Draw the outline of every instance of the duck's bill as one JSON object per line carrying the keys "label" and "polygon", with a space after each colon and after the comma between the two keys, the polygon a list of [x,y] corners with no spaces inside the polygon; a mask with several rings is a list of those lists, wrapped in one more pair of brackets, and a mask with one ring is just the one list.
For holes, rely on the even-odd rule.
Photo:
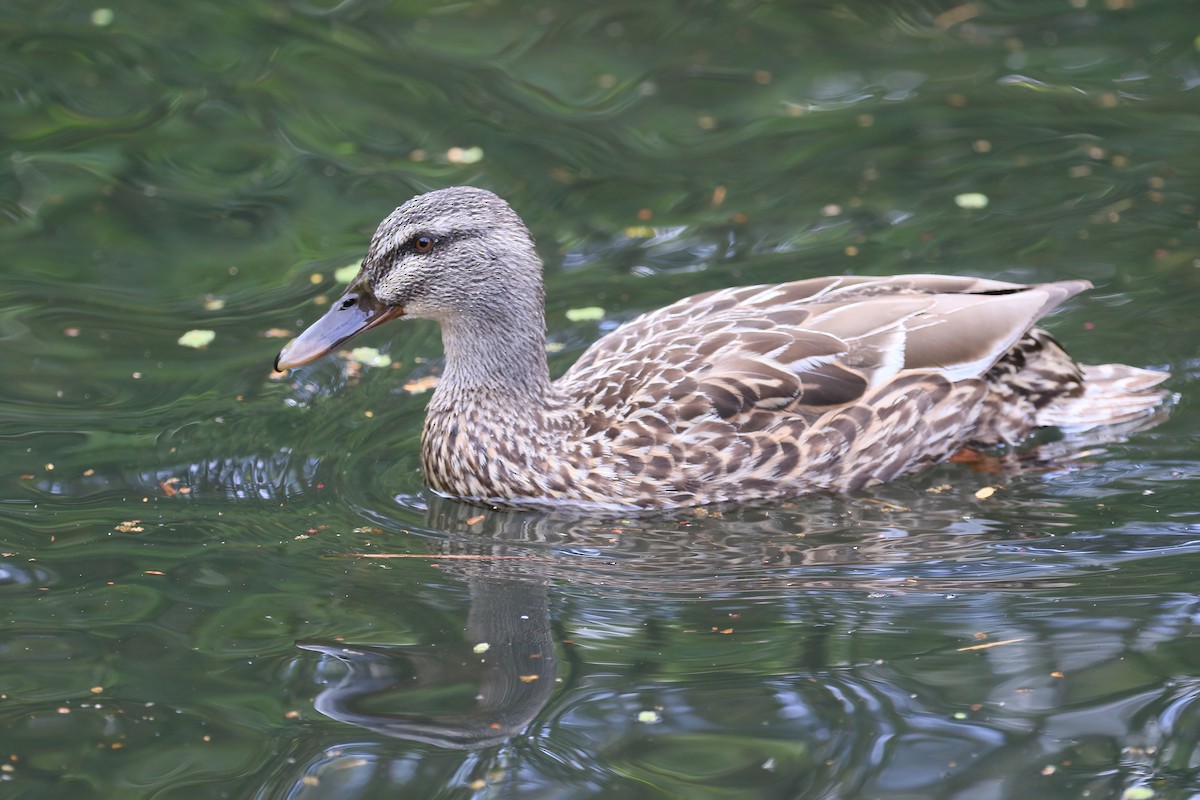
{"label": "duck's bill", "polygon": [[325,314],[284,347],[277,357],[274,365],[277,372],[306,364],[328,353],[355,336],[387,321],[403,315],[403,308],[380,305],[361,293],[353,292],[345,295],[333,304]]}

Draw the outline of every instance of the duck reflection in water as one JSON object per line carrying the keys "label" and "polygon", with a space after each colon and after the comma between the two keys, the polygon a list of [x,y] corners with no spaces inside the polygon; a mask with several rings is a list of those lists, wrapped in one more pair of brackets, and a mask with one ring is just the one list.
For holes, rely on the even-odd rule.
{"label": "duck reflection in water", "polygon": [[[347,670],[334,685],[320,690],[313,703],[317,711],[331,718],[389,736],[456,749],[473,749],[499,745],[525,730],[554,694],[558,667],[544,586],[529,582],[479,576],[469,577],[471,602],[467,625],[467,641],[459,647],[364,646],[315,642],[297,642],[298,646],[340,660]],[[406,694],[471,683],[479,687],[468,710],[430,714],[382,710],[377,707],[397,693],[401,703]]]}
{"label": "duck reflection in water", "polygon": [[[571,654],[570,634],[553,628],[546,587],[557,585],[620,591],[624,600],[664,596],[754,597],[803,606],[803,615],[814,620],[830,618],[824,602],[806,597],[808,591],[888,592],[902,585],[906,590],[927,592],[1051,588],[1054,582],[1016,574],[1006,581],[990,576],[974,584],[954,574],[954,566],[932,571],[916,585],[913,578],[913,562],[946,563],[997,536],[985,522],[961,518],[959,500],[942,496],[921,498],[938,507],[911,510],[898,504],[857,502],[841,498],[823,498],[802,511],[740,510],[723,519],[717,511],[709,524],[681,538],[678,530],[692,528],[708,514],[607,520],[562,513],[491,511],[430,495],[424,525],[438,536],[439,567],[469,584],[469,606],[465,640],[453,645],[363,645],[334,641],[298,641],[297,646],[341,663],[320,666],[314,708],[327,717],[384,735],[452,749],[472,750],[497,746],[526,734],[570,675],[560,675],[561,656]],[[806,637],[802,662],[810,675],[822,674],[831,667],[821,636]],[[863,538],[804,539],[805,531],[827,531],[858,527]],[[431,701],[437,705],[433,713],[413,710]],[[902,534],[908,526],[925,532],[911,537]],[[453,687],[471,687],[454,700]]]}

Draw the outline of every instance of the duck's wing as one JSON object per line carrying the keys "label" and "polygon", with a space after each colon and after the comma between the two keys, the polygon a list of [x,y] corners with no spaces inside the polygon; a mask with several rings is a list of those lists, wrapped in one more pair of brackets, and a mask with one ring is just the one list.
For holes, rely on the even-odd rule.
{"label": "duck's wing", "polygon": [[835,406],[854,403],[903,372],[924,371],[954,382],[982,376],[1048,311],[1090,285],[1083,280],[1029,286],[981,279],[928,275],[911,275],[882,278],[846,277],[823,278],[778,285],[741,287],[690,297],[631,321],[594,344],[558,382],[561,389],[578,400],[591,417],[589,428],[606,428],[636,416],[660,420],[661,435],[687,421],[719,418],[738,425],[753,424],[749,416],[765,413],[814,418]]}

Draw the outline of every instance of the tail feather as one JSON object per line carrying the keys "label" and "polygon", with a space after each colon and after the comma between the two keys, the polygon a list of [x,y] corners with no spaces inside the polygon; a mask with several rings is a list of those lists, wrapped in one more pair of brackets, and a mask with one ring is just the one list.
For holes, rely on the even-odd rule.
{"label": "tail feather", "polygon": [[1169,373],[1144,369],[1121,364],[1080,365],[1083,379],[1083,393],[1072,397],[1063,396],[1037,411],[1037,425],[1058,427],[1067,433],[1076,433],[1100,427],[1112,426],[1134,430],[1154,424],[1161,409],[1172,394],[1158,386],[1169,377]]}

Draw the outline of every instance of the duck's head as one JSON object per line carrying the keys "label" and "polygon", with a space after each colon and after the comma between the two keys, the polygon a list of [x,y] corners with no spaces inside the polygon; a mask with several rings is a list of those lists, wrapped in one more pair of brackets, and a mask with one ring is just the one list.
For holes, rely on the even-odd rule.
{"label": "duck's head", "polygon": [[310,363],[355,336],[392,319],[423,318],[444,321],[463,319],[485,322],[533,308],[540,312],[542,302],[541,265],[526,226],[505,201],[488,191],[471,187],[452,187],[417,196],[398,208],[379,225],[360,270],[347,291],[328,311],[282,350],[274,363],[277,371]]}

